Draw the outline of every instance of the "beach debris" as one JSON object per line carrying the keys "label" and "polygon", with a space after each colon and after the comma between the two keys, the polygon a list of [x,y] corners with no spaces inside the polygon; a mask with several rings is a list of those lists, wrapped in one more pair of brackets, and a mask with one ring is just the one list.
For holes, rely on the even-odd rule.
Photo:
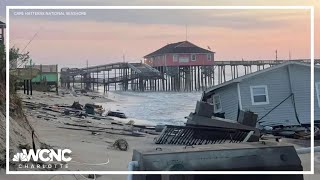
{"label": "beach debris", "polygon": [[90,114],[95,115],[94,106],[93,106],[90,104],[86,104],[85,106],[85,110],[87,114]]}
{"label": "beach debris", "polygon": [[91,134],[94,135],[99,135],[100,133],[92,131]]}
{"label": "beach debris", "polygon": [[127,116],[123,113],[121,112],[109,111],[107,115],[110,116],[122,118],[127,118]]}
{"label": "beach debris", "polygon": [[[166,126],[158,137],[155,143],[158,144],[165,144],[188,145],[200,145],[215,144],[228,143],[232,143],[253,142],[249,139],[253,137],[253,130],[243,129],[233,129],[217,127],[206,127],[188,126],[184,126],[166,125]],[[257,139],[254,137],[254,142]]]}
{"label": "beach debris", "polygon": [[134,125],[135,121],[134,123],[134,120],[130,120],[130,121],[125,124],[128,125]]}
{"label": "beach debris", "polygon": [[102,120],[100,119],[107,120],[115,120],[113,118],[109,117],[102,116],[98,115],[100,116],[97,115],[87,114],[87,116],[93,118],[93,119],[97,119]]}
{"label": "beach debris", "polygon": [[122,126],[125,125],[121,122],[118,122],[114,121],[116,122],[111,122],[111,124]]}
{"label": "beach debris", "polygon": [[165,125],[159,125],[161,124],[157,125],[156,124],[155,131],[157,132],[161,132],[165,127]]}
{"label": "beach debris", "polygon": [[64,110],[64,115],[70,115],[70,111],[68,110]]}
{"label": "beach debris", "polygon": [[269,134],[275,135],[276,136],[280,136],[288,138],[301,139],[309,139],[311,134],[310,130],[308,127],[298,126],[279,126],[277,127],[273,127],[273,130],[266,132]]}
{"label": "beach debris", "polygon": [[83,94],[87,93],[88,92],[84,89],[82,89],[79,91]]}
{"label": "beach debris", "polygon": [[86,104],[85,105],[85,109],[87,114],[90,114],[95,115],[95,113],[102,115],[102,114],[104,111],[103,107],[100,105],[92,104],[88,103]]}
{"label": "beach debris", "polygon": [[82,110],[83,108],[83,106],[78,102],[74,101],[75,102],[71,105],[71,109],[72,108],[79,110]]}
{"label": "beach debris", "polygon": [[146,134],[137,130],[136,131],[132,131],[132,135],[138,137],[144,137]]}
{"label": "beach debris", "polygon": [[144,129],[151,130],[155,130],[155,127],[154,126],[146,125],[140,125],[136,124],[138,125],[131,125],[134,127]]}
{"label": "beach debris", "polygon": [[122,151],[127,151],[129,147],[129,145],[125,139],[119,139],[115,141],[113,145],[113,147],[117,148]]}

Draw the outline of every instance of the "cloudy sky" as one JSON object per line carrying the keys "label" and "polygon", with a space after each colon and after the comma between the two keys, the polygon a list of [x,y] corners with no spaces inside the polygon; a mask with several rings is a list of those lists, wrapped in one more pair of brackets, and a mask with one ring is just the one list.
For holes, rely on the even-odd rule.
{"label": "cloudy sky", "polygon": [[[291,58],[310,58],[310,12],[306,10],[74,10],[73,12],[85,13],[85,15],[77,16],[71,16],[25,15],[29,12],[53,12],[53,10],[11,10],[10,15],[10,46],[24,48],[36,33],[37,35],[27,48],[35,62],[46,64],[56,63],[66,66],[84,66],[88,59],[90,64],[98,64],[121,61],[124,53],[127,61],[139,61],[145,55],[169,43],[186,40],[186,24],[188,28],[188,40],[204,48],[210,46],[216,53],[216,60],[265,59],[274,59],[277,48],[279,59],[288,59],[291,51]],[[9,2],[0,0],[0,19],[4,20],[3,5],[139,5],[315,5],[316,11],[316,21],[320,20],[319,13],[319,0],[314,0],[307,4],[301,0],[276,2],[276,0],[262,1],[244,1],[240,3],[236,0],[223,1],[217,0],[212,3],[205,1],[198,3],[176,0],[167,1],[131,0],[127,4],[123,1],[71,0],[60,0],[53,2],[46,0],[35,0],[23,1],[13,0]],[[316,49],[318,49],[319,37],[316,32]],[[66,14],[66,10],[58,10],[54,12],[62,12]],[[316,51],[316,57],[320,56],[319,51]],[[319,25],[315,24],[317,29]]]}

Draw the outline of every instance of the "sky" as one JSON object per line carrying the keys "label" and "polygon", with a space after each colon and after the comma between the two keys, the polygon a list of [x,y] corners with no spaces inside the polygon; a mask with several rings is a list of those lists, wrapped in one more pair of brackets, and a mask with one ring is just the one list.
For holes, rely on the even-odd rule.
{"label": "sky", "polygon": [[[123,61],[123,55],[126,61],[137,62],[141,60],[143,56],[169,43],[187,40],[203,48],[209,47],[216,52],[215,60],[246,60],[275,59],[275,49],[278,53],[278,59],[289,59],[289,52],[292,59],[299,58],[310,58],[310,12],[306,10],[77,10],[73,12],[84,13],[86,15],[72,16],[25,15],[29,12],[52,12],[52,10],[15,10],[10,12],[10,46],[14,46],[29,51],[34,62],[45,64],[58,64],[64,66],[85,66],[87,61],[92,65]],[[223,0],[197,2],[193,1],[168,0],[162,1],[133,0],[126,3],[122,1],[103,1],[93,0],[89,1],[81,0],[58,0],[53,4],[52,1],[42,0],[18,1],[20,0],[0,1],[0,5],[104,5],[314,5],[316,10],[316,22],[320,20],[319,0],[307,2],[300,0],[278,2],[274,0],[264,1],[253,1],[245,0],[240,3],[236,0]],[[320,57],[319,46],[320,42],[318,33],[315,33],[316,51],[315,57]],[[0,9],[0,20],[4,20],[3,6]],[[316,23],[316,32],[320,24]],[[55,12],[67,12],[64,10],[59,10]],[[31,43],[27,45],[36,33]]]}

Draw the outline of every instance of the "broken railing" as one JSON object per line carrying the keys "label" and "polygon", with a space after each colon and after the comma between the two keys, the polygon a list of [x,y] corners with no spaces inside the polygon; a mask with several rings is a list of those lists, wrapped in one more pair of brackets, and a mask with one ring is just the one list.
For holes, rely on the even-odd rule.
{"label": "broken railing", "polygon": [[236,129],[232,129],[217,127],[208,127],[186,126],[181,126],[167,125],[162,132],[158,137],[155,142],[157,144],[164,144],[187,145],[200,145],[211,144],[230,143],[234,143],[247,142],[254,132],[250,130]]}

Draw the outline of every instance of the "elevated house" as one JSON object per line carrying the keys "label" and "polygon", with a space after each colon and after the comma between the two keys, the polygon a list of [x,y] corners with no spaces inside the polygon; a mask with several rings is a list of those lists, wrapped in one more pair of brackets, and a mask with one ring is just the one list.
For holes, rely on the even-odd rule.
{"label": "elevated house", "polygon": [[[248,110],[258,114],[258,121],[261,126],[276,126],[283,125],[287,126],[304,124],[308,125],[311,121],[310,110],[311,104],[310,91],[311,87],[310,76],[310,64],[299,62],[289,61],[284,63],[259,71],[243,76],[213,87],[210,89],[204,92],[207,97],[211,97],[206,100],[214,103],[214,113],[224,113],[226,119],[230,119],[236,121],[239,115],[239,110]],[[315,68],[314,97],[314,115],[315,121],[320,121],[320,68],[317,64]]]}
{"label": "elevated house", "polygon": [[168,66],[199,66],[212,65],[214,60],[214,56],[215,52],[202,48],[188,41],[181,41],[183,42],[178,42],[169,44],[145,56],[144,57],[144,62],[149,65],[153,67]]}

